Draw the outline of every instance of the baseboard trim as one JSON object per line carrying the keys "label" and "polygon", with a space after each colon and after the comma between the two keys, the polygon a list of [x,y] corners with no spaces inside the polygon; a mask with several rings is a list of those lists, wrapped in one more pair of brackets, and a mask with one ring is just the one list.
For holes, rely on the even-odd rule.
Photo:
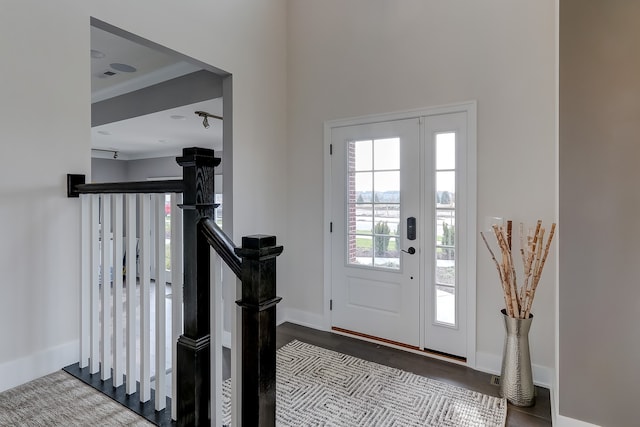
{"label": "baseboard trim", "polygon": [[557,388],[554,387],[550,389],[551,406],[552,420],[554,426],[563,427],[600,427],[599,425],[593,424],[580,420],[561,415],[559,413],[559,409],[557,399]]}
{"label": "baseboard trim", "polygon": [[324,316],[322,315],[291,308],[283,307],[281,320],[278,324],[288,322],[318,330],[326,330],[324,327]]}
{"label": "baseboard trim", "polygon": [[557,415],[555,425],[559,427],[600,427],[600,426],[583,421],[564,416],[560,415]]}
{"label": "baseboard trim", "polygon": [[[495,375],[500,375],[501,371],[502,357],[503,356],[484,352],[476,352],[476,368],[477,370]],[[532,364],[533,381],[535,385],[550,389],[551,389],[554,376],[552,369],[540,365]]]}
{"label": "baseboard trim", "polygon": [[79,354],[79,341],[75,340],[58,346],[49,348],[22,358],[12,360],[0,364],[0,392],[7,390],[35,379],[49,374],[61,369],[66,366],[78,362]]}

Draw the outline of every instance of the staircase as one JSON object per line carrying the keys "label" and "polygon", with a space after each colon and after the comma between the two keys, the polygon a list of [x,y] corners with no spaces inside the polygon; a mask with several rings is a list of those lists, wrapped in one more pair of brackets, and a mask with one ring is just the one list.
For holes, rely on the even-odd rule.
{"label": "staircase", "polygon": [[[81,219],[80,362],[65,369],[69,372],[107,394],[159,425],[199,426],[222,425],[222,364],[223,308],[222,275],[225,270],[235,275],[237,305],[234,309],[231,336],[232,426],[275,426],[275,344],[276,304],[281,300],[276,295],[276,257],[282,253],[282,246],[277,246],[275,236],[260,235],[243,237],[239,248],[214,222],[214,169],[220,162],[212,150],[188,147],[176,161],[183,167],[183,180],[92,184],[86,184],[84,175],[67,175],[68,197],[80,198]],[[171,278],[165,276],[165,195],[171,198]],[[169,280],[171,284],[171,313],[167,313],[165,285]],[[171,387],[168,393],[166,384],[167,360],[170,360]],[[154,298],[149,297],[155,285]]]}

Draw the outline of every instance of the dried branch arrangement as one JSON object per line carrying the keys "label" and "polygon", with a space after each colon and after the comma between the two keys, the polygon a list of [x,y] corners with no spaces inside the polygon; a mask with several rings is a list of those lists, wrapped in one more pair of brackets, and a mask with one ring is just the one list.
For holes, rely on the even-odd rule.
{"label": "dried branch arrangement", "polygon": [[512,221],[508,220],[507,227],[495,225],[492,226],[501,254],[501,261],[497,259],[484,233],[480,233],[485,244],[495,264],[501,281],[505,302],[507,315],[511,317],[525,319],[529,317],[537,286],[549,252],[551,243],[555,232],[556,224],[553,222],[545,245],[545,229],[542,225],[542,221],[538,220],[535,228],[530,228],[527,233],[525,242],[524,225],[520,223],[519,231],[520,243],[520,253],[523,265],[524,280],[521,286],[518,286],[512,250]]}

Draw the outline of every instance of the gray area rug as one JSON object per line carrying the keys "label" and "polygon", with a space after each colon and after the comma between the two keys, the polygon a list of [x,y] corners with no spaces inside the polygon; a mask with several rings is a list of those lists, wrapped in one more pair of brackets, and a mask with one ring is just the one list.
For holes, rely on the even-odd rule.
{"label": "gray area rug", "polygon": [[148,421],[65,372],[59,371],[6,391],[0,394],[0,426],[153,426]]}
{"label": "gray area rug", "polygon": [[[465,389],[403,371],[297,341],[293,341],[277,351],[277,399],[276,422],[278,426],[342,426],[346,427],[379,426],[431,426],[454,427],[479,426],[504,426],[507,412],[507,400]],[[223,384],[223,419],[226,424],[230,423],[230,379]]]}

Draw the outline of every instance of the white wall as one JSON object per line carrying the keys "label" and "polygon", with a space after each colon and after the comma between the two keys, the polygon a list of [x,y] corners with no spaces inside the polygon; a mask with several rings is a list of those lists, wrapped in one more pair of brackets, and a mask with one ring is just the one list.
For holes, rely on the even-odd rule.
{"label": "white wall", "polygon": [[175,155],[174,157],[164,157],[145,159],[132,160],[126,161],[127,176],[126,181],[145,181],[151,178],[163,178],[182,177],[182,167],[177,163]]}
{"label": "white wall", "polygon": [[86,182],[96,183],[111,182],[118,182],[127,181],[127,169],[128,162],[123,160],[100,158],[91,158],[91,175],[86,178]]}
{"label": "white wall", "polygon": [[[379,0],[325,1],[293,0],[288,3],[288,175],[288,239],[284,257],[286,289],[284,304],[300,317],[318,320],[323,312],[323,122],[328,120],[432,106],[470,100],[478,100],[478,231],[483,227],[485,216],[498,216],[531,223],[540,218],[550,225],[555,213],[555,109],[554,4],[553,0],[518,2],[507,0],[465,1],[410,1],[396,2]],[[485,248],[478,246],[477,266],[477,346],[479,368],[499,369],[504,334],[499,311],[503,304],[499,281]],[[535,318],[531,332],[532,362],[544,368],[554,368],[554,329],[555,262],[552,255],[546,265],[533,308]],[[543,381],[550,382],[549,372],[545,371]]]}
{"label": "white wall", "polygon": [[[91,177],[86,182],[112,182],[135,181],[145,181],[149,179],[182,177],[182,167],[179,166],[176,160],[178,156],[158,157],[144,159],[126,160],[119,160],[100,158],[91,158]],[[215,170],[216,175],[221,175],[224,171],[221,163]],[[222,152],[216,151],[216,157],[222,157]]]}
{"label": "white wall", "polygon": [[2,2],[0,9],[0,54],[2,58],[0,86],[0,136],[5,154],[0,157],[0,237],[0,390],[34,378],[77,360],[79,265],[78,202],[65,196],[66,173],[90,173],[90,95],[89,20],[92,16],[233,73],[234,139],[235,235],[259,232],[276,234],[285,238],[285,192],[272,190],[286,188],[285,148],[286,144],[286,15],[286,2],[273,0],[160,2],[151,0],[109,2],[70,0],[51,2],[26,0],[19,2]]}

